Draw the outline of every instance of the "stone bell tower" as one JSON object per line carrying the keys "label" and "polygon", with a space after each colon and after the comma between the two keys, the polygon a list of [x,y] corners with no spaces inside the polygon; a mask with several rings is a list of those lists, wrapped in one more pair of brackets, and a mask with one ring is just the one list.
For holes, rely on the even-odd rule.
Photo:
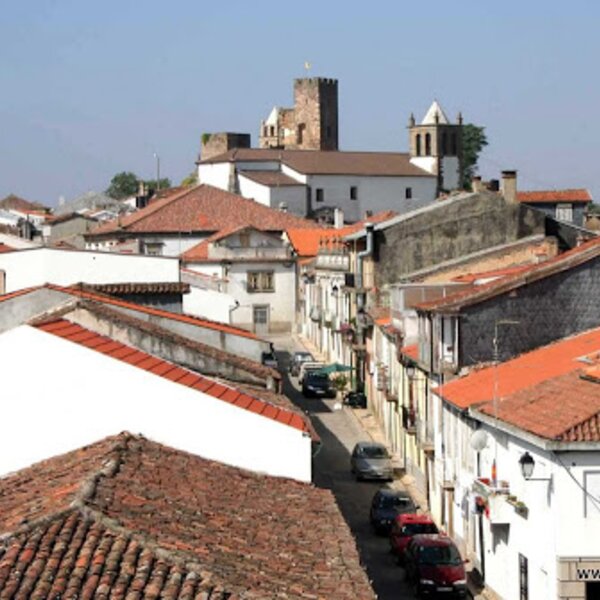
{"label": "stone bell tower", "polygon": [[456,124],[451,124],[438,102],[434,101],[420,124],[416,124],[412,114],[409,121],[410,151],[411,163],[437,176],[437,194],[461,188],[460,175],[462,162],[463,120],[459,112]]}

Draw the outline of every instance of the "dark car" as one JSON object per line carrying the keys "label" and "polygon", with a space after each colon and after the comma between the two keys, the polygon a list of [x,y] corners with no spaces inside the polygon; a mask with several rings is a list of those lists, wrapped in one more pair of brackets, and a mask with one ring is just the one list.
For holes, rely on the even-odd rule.
{"label": "dark car", "polygon": [[276,369],[278,368],[278,362],[276,357],[273,352],[262,352],[261,359],[261,363],[266,366]]}
{"label": "dark car", "polygon": [[384,445],[376,442],[359,442],[354,447],[351,458],[351,471],[355,476],[357,480],[366,479],[377,479],[391,481],[393,478],[393,467],[391,457]]}
{"label": "dark car", "polygon": [[296,377],[299,375],[300,367],[304,362],[311,362],[315,360],[312,354],[308,352],[296,352],[291,356],[290,366],[289,370],[291,375]]}
{"label": "dark car", "polygon": [[406,513],[400,514],[395,518],[391,528],[389,540],[391,552],[396,555],[399,563],[404,562],[404,555],[409,543],[415,535],[424,534],[434,534],[439,532],[437,526],[428,515]]}
{"label": "dark car", "polygon": [[414,536],[408,545],[405,555],[406,578],[414,585],[415,594],[418,598],[443,596],[457,598],[465,598],[467,594],[466,574],[463,560],[454,542],[447,536],[441,534],[427,535],[421,534]]}
{"label": "dark car", "polygon": [[388,534],[396,517],[400,514],[405,513],[415,513],[418,508],[406,492],[386,488],[382,488],[375,493],[372,500],[370,511],[370,520],[371,524],[377,533],[384,534]]}
{"label": "dark car", "polygon": [[313,371],[309,371],[302,380],[302,392],[305,397],[323,397],[336,398],[337,391],[327,374]]}

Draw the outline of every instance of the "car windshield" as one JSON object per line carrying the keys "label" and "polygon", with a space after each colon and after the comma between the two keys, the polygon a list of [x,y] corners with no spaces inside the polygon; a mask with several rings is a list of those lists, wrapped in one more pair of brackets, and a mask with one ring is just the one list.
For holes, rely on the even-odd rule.
{"label": "car windshield", "polygon": [[449,545],[434,545],[432,546],[420,546],[418,553],[418,560],[420,564],[435,565],[457,565],[462,563],[462,560],[455,546]]}
{"label": "car windshield", "polygon": [[311,354],[307,353],[303,353],[299,354],[296,354],[294,357],[295,362],[299,363],[306,362],[313,360],[313,358]]}
{"label": "car windshield", "polygon": [[411,499],[403,496],[381,496],[379,502],[379,506],[382,508],[393,508],[403,510],[410,508],[414,509],[414,505]]}
{"label": "car windshield", "polygon": [[387,451],[384,447],[376,446],[364,446],[358,449],[357,455],[367,458],[389,458],[389,455]]}
{"label": "car windshield", "polygon": [[323,373],[309,372],[307,375],[307,380],[311,382],[319,382],[328,381],[329,379],[328,375]]}
{"label": "car windshield", "polygon": [[439,532],[435,524],[431,523],[411,523],[403,526],[402,529],[402,534],[406,536],[411,536],[419,534],[434,534]]}

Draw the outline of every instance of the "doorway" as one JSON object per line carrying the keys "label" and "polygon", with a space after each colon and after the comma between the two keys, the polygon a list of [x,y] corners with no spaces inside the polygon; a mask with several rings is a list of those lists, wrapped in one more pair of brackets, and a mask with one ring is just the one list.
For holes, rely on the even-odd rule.
{"label": "doorway", "polygon": [[269,305],[253,305],[253,324],[254,332],[259,335],[269,334]]}
{"label": "doorway", "polygon": [[600,600],[600,582],[591,582],[587,581],[586,584],[586,591],[585,600]]}

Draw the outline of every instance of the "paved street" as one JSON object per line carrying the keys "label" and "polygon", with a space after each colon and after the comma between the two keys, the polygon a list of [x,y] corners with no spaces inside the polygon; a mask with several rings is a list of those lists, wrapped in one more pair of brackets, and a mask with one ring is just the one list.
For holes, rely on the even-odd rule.
{"label": "paved street", "polygon": [[287,368],[290,352],[305,349],[296,345],[291,336],[272,336],[272,340],[276,348],[280,369],[284,377],[284,391],[293,401],[310,415],[314,426],[322,440],[322,448],[314,462],[314,478],[316,485],[332,490],[344,516],[356,539],[363,563],[366,567],[373,586],[380,600],[414,599],[409,586],[405,583],[403,569],[397,566],[393,557],[390,553],[387,539],[376,535],[371,529],[368,518],[371,499],[382,484],[355,481],[349,467],[351,450],[358,440],[370,439],[352,413],[352,409],[334,410],[335,400],[306,399],[301,395],[295,379],[288,378]]}

